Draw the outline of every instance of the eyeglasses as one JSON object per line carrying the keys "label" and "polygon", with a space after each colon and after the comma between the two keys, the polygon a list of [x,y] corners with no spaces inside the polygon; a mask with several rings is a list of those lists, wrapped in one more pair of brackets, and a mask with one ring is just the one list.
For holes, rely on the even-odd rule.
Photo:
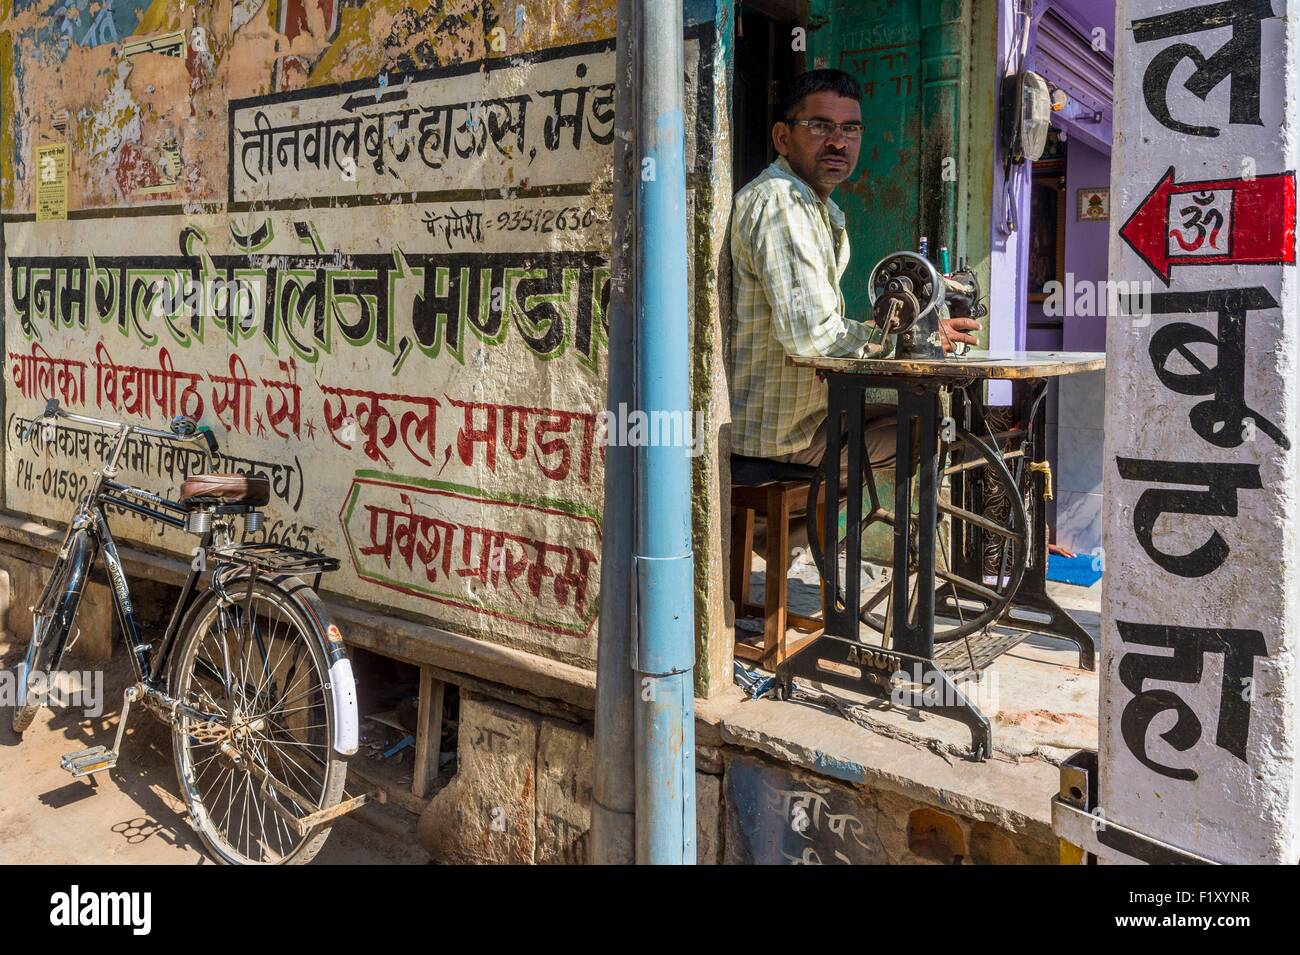
{"label": "eyeglasses", "polygon": [[788,125],[800,125],[805,126],[813,137],[820,139],[828,138],[835,131],[841,132],[846,140],[855,141],[861,138],[864,127],[862,123],[854,123],[838,124],[826,121],[802,119],[798,120],[785,120]]}

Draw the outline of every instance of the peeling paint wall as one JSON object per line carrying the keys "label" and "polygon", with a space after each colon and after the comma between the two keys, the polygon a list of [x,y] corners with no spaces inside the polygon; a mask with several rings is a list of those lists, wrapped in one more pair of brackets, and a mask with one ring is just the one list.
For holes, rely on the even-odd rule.
{"label": "peeling paint wall", "polygon": [[[63,425],[23,447],[16,436],[50,396],[84,414],[162,426],[174,414],[189,414],[212,426],[222,444],[221,468],[268,474],[274,489],[262,538],[339,555],[345,564],[325,588],[447,628],[588,667],[595,661],[603,470],[598,415],[604,401],[614,77],[614,0],[406,3],[389,0],[222,0],[198,5],[160,0],[13,0],[0,7],[0,61],[6,66],[0,117],[4,217],[5,510],[55,522],[65,519],[103,448],[93,428]],[[716,251],[730,197],[726,143],[716,145],[713,117],[728,112],[711,5],[687,4],[688,165],[694,215],[692,274],[698,408],[716,407]],[[199,454],[143,439],[131,448],[123,480],[174,496],[186,474],[204,468]],[[67,219],[37,217],[41,146],[68,145]],[[721,619],[719,535],[700,540],[701,635]],[[189,555],[195,539],[124,514],[113,518],[117,537]],[[697,519],[717,529],[716,466],[706,454],[697,467]]]}

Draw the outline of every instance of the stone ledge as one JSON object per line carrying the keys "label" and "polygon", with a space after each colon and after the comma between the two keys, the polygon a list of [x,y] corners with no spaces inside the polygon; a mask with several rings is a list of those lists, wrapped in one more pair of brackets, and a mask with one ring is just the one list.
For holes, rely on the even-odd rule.
{"label": "stone ledge", "polygon": [[1050,816],[1050,799],[1059,786],[1057,767],[1046,760],[1032,757],[1016,761],[1003,756],[981,763],[939,753],[918,744],[874,733],[839,717],[799,703],[744,699],[739,694],[730,701],[712,701],[700,707],[703,718],[715,723],[722,742],[768,755],[822,776],[900,795],[960,814],[1039,841],[1055,842]]}

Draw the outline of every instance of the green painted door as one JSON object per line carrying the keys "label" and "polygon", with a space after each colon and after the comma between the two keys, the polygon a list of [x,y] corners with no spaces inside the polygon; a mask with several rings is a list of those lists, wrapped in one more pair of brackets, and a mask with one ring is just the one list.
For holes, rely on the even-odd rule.
{"label": "green painted door", "polygon": [[846,213],[852,254],[843,285],[847,301],[866,304],[866,283],[871,267],[891,251],[916,248],[920,235],[928,235],[935,258],[940,245],[954,246],[956,159],[955,131],[959,123],[965,3],[961,0],[813,0],[809,24],[809,61],[815,65],[843,69],[860,82],[865,131],[856,175],[837,190],[834,198]]}
{"label": "green painted door", "polygon": [[[809,22],[808,60],[813,66],[840,68],[859,80],[865,131],[856,173],[833,196],[845,213],[852,257],[841,285],[853,319],[867,319],[867,279],[873,266],[892,251],[916,249],[921,235],[929,237],[931,254],[937,260],[938,247],[946,244],[956,254],[956,162],[966,29],[965,0],[813,0]],[[876,524],[864,539],[863,555],[886,560],[892,551],[892,535],[886,525]],[[893,490],[892,472],[876,475],[882,504],[892,506]]]}

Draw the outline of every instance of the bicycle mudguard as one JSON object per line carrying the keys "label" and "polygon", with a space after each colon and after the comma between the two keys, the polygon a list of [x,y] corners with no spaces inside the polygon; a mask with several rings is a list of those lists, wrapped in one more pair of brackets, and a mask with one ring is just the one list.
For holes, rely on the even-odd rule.
{"label": "bicycle mudguard", "polygon": [[344,756],[355,755],[359,747],[359,717],[356,698],[355,683],[349,657],[344,656],[331,664],[330,673],[331,693],[334,699],[337,717],[333,745],[336,752]]}
{"label": "bicycle mudguard", "polygon": [[67,646],[67,641],[96,558],[99,550],[98,543],[89,530],[81,529],[75,532],[67,547],[67,558],[70,568],[65,589],[61,595],[48,595],[57,601],[51,612],[42,636],[42,642],[53,640],[51,644],[52,654],[49,659],[49,669],[53,671],[58,669]]}
{"label": "bicycle mudguard", "polygon": [[317,593],[297,577],[277,577],[271,579],[289,594],[306,614],[315,620],[326,637],[325,651],[330,665],[330,691],[333,698],[336,717],[332,742],[334,750],[341,756],[354,756],[359,747],[359,717],[354,676],[342,634]]}

